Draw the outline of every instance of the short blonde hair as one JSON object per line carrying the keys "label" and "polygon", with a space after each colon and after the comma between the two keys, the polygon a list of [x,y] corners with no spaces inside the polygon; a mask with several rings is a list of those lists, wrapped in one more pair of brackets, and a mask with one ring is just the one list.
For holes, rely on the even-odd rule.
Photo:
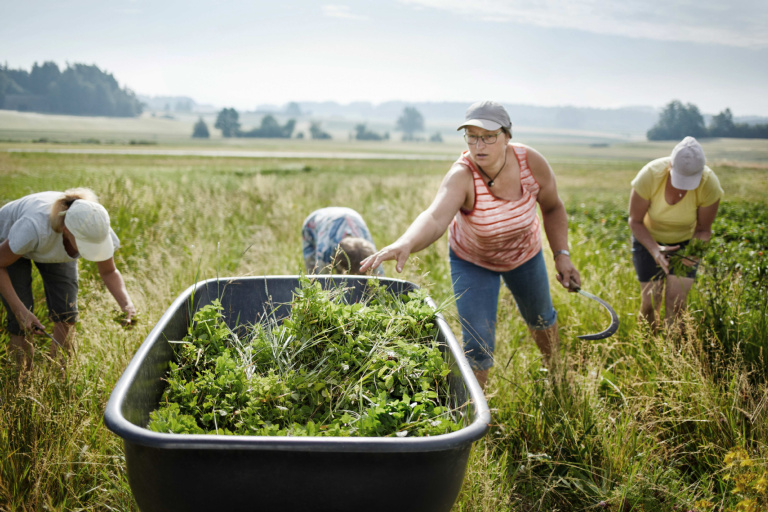
{"label": "short blonde hair", "polygon": [[50,223],[54,232],[61,233],[64,227],[64,216],[60,213],[67,211],[76,200],[86,200],[94,202],[99,202],[95,192],[88,188],[83,187],[67,189],[61,197],[53,204],[50,215]]}
{"label": "short blonde hair", "polygon": [[376,252],[375,247],[371,242],[365,239],[357,237],[346,237],[340,242],[335,250],[332,265],[335,272],[342,274],[360,275],[360,268],[362,260],[370,256]]}

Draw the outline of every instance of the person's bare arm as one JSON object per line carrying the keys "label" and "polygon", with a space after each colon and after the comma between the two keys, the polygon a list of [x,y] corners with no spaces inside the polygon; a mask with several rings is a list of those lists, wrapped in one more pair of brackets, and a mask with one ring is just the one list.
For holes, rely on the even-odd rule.
{"label": "person's bare arm", "polygon": [[669,272],[669,262],[666,254],[675,250],[680,246],[666,246],[658,244],[654,239],[644,224],[643,221],[650,205],[650,201],[641,197],[633,187],[630,195],[629,212],[629,216],[628,223],[631,231],[636,240],[645,247],[653,258],[667,275]]}
{"label": "person's bare arm", "polygon": [[[700,239],[707,242],[711,239],[712,233],[711,229],[719,207],[719,200],[713,204],[705,207],[699,207],[697,210],[697,221],[694,233],[692,238]],[[692,266],[699,262],[695,257],[691,258],[685,257],[682,261],[684,265]]]}
{"label": "person's bare arm", "polygon": [[573,264],[569,255],[557,253],[562,250],[568,250],[568,217],[563,203],[558,194],[554,173],[545,158],[540,153],[528,147],[528,162],[532,172],[540,187],[538,202],[541,209],[544,228],[550,247],[554,255],[555,265],[557,272],[557,278],[563,287],[571,289],[570,284],[573,280],[580,288],[581,284],[580,276]]}
{"label": "person's bare arm", "polygon": [[394,242],[362,261],[360,271],[364,272],[370,268],[377,268],[383,261],[396,260],[396,271],[401,273],[410,254],[423,250],[442,236],[455,215],[466,201],[468,193],[472,186],[472,177],[465,167],[460,165],[454,165],[444,178],[432,203],[412,223],[403,235]]}
{"label": "person's bare arm", "polygon": [[99,273],[107,288],[116,300],[122,311],[126,313],[125,323],[130,323],[133,316],[136,316],[136,311],[125,286],[122,276],[116,267],[113,258],[101,262],[97,262],[97,266]]}
{"label": "person's bare arm", "polygon": [[0,245],[0,293],[9,305],[11,309],[7,314],[12,314],[16,317],[19,324],[24,331],[31,331],[37,329],[44,330],[44,327],[37,317],[23,304],[13,287],[7,268],[18,260],[21,256],[12,252],[9,245],[9,241],[5,240]]}

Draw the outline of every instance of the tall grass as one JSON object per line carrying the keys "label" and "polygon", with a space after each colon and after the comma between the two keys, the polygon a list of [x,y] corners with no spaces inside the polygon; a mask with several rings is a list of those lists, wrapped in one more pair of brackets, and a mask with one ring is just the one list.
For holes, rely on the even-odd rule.
{"label": "tall grass", "polygon": [[[598,304],[551,286],[558,312],[566,364],[552,375],[546,371],[508,292],[501,290],[496,360],[487,391],[493,415],[491,432],[475,445],[455,511],[693,510],[737,510],[738,502],[768,506],[757,482],[766,467],[766,381],[760,365],[766,342],[764,261],[765,239],[745,236],[727,243],[728,257],[713,249],[692,294],[685,330],[654,335],[636,323],[640,292],[631,265],[625,214],[629,183],[641,164],[612,155],[610,162],[571,158],[555,165],[559,188],[571,215],[571,249],[585,289],[606,299],[620,314],[621,326],[614,338],[586,343],[575,336],[602,329],[608,320]],[[128,331],[112,318],[116,308],[92,264],[82,262],[77,349],[63,377],[42,357],[48,342],[41,337],[34,371],[19,377],[7,353],[8,334],[0,333],[0,510],[137,510],[127,482],[121,442],[102,425],[102,413],[109,393],[138,346],[172,300],[197,279],[229,275],[297,274],[302,267],[300,226],[314,208],[332,205],[351,206],[364,216],[379,248],[394,240],[432,199],[447,166],[444,162],[67,155],[0,152],[0,204],[32,192],[88,185],[100,195],[122,244],[115,258],[140,313],[138,325]],[[731,164],[715,168],[727,193],[715,230],[721,240],[766,206],[765,169]],[[413,257],[401,276],[385,263],[386,273],[423,285],[438,302],[451,294],[447,247],[445,239]],[[35,278],[36,314],[46,317],[41,283]],[[455,332],[460,332],[453,310],[445,312]],[[754,212],[747,201],[763,198]]]}

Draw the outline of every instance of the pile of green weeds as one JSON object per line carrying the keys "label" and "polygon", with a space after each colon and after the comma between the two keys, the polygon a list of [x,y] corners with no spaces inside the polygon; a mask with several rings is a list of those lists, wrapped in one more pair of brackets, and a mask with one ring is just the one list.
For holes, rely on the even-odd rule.
{"label": "pile of green weeds", "polygon": [[344,301],[344,289],[326,290],[317,282],[302,278],[291,305],[291,315],[281,320],[270,314],[262,323],[245,327],[245,336],[239,336],[224,323],[221,304],[217,301],[198,310],[195,314],[188,335],[175,347],[176,361],[171,363],[167,379],[168,383],[158,409],[151,413],[148,427],[153,431],[182,434],[224,434],[270,436],[422,436],[442,434],[459,429],[456,412],[452,410],[447,377],[450,371],[437,340],[436,310],[425,302],[426,292],[419,290],[397,296],[388,292],[374,280],[369,282],[365,300],[349,304]]}

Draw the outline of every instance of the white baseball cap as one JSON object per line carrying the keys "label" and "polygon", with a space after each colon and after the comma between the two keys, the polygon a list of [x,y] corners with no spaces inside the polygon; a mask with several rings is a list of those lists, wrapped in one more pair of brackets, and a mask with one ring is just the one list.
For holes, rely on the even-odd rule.
{"label": "white baseball cap", "polygon": [[699,186],[702,177],[705,164],[705,156],[702,147],[695,138],[688,136],[675,146],[671,154],[671,182],[674,187],[681,190],[694,190]]}
{"label": "white baseball cap", "polygon": [[110,220],[106,209],[98,203],[81,199],[73,202],[65,215],[64,224],[74,237],[80,256],[89,261],[99,262],[107,260],[114,255],[114,247],[110,231]]}

